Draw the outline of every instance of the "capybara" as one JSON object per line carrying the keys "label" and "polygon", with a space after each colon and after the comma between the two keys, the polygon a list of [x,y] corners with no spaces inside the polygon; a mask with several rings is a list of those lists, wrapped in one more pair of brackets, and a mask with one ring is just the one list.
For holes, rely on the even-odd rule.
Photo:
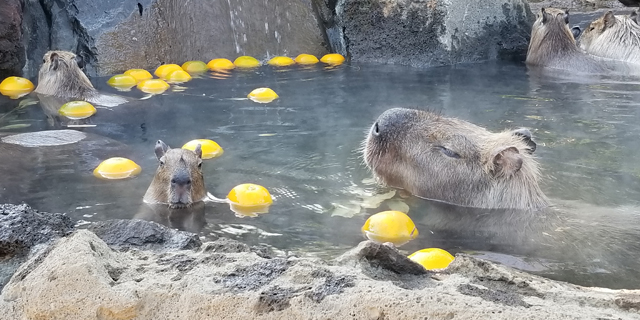
{"label": "capybara", "polygon": [[194,151],[183,149],[170,149],[163,141],[157,140],[155,147],[155,153],[159,163],[157,170],[151,184],[144,195],[144,202],[151,204],[165,203],[171,208],[179,208],[188,207],[195,203],[199,202],[206,198],[207,194],[205,188],[202,170],[201,148],[199,144]]}
{"label": "capybara", "polygon": [[532,155],[536,147],[528,129],[521,129],[494,133],[468,122],[425,111],[400,108],[393,108],[381,114],[371,128],[365,143],[364,154],[365,162],[380,181],[390,186],[404,189],[416,196],[469,207],[531,209],[544,207],[548,205],[547,199],[541,190],[538,183],[540,176],[537,162]]}
{"label": "capybara", "polygon": [[640,25],[633,19],[638,17],[635,12],[631,15],[614,15],[612,11],[608,11],[601,17],[592,22],[582,34],[579,41],[580,46],[586,53],[605,58],[640,64]]}

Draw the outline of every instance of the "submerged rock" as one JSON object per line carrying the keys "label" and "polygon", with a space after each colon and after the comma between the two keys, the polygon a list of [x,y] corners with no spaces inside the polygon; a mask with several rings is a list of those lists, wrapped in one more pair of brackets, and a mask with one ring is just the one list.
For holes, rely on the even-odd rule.
{"label": "submerged rock", "polygon": [[[213,318],[222,319],[458,319],[638,319],[637,306],[639,292],[580,287],[538,277],[460,254],[445,273],[418,275],[393,271],[371,264],[366,261],[397,261],[401,255],[391,247],[364,242],[357,248],[334,263],[312,258],[279,257],[264,259],[242,246],[231,244],[231,250],[220,250],[224,245],[204,243],[199,250],[180,250],[169,252],[139,250],[115,251],[89,230],[80,230],[58,241],[35,266],[31,260],[21,267],[4,289],[0,297],[0,319],[34,318],[59,319],[193,319]],[[404,276],[406,281],[421,282],[423,286],[410,286],[399,284],[394,277]]]}
{"label": "submerged rock", "polygon": [[458,63],[491,60],[502,57],[517,56],[523,60],[526,53],[532,24],[535,19],[526,0],[498,0],[478,1],[456,0],[338,0],[335,10],[335,23],[338,36],[332,36],[332,45],[337,48],[345,48],[340,53],[349,55],[353,61],[399,64],[419,67],[449,65]]}

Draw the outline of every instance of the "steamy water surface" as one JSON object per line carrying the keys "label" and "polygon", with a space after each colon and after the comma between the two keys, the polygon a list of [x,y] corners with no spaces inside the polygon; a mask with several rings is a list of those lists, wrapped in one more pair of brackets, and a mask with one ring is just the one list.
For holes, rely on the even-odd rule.
{"label": "steamy water surface", "polygon": [[[256,218],[239,218],[224,204],[210,203],[181,227],[199,230],[202,236],[223,235],[256,244],[265,243],[279,249],[328,257],[336,256],[363,240],[360,228],[368,216],[379,211],[407,207],[420,232],[419,238],[400,248],[408,253],[427,247],[438,247],[454,252],[466,252],[546,276],[585,285],[640,288],[640,272],[635,271],[640,252],[633,223],[640,222],[640,78],[600,77],[541,78],[528,72],[525,66],[507,61],[420,70],[406,67],[353,64],[327,69],[322,67],[279,69],[264,67],[251,71],[234,71],[228,75],[206,75],[157,96],[113,108],[101,108],[87,122],[95,127],[77,129],[107,138],[118,147],[100,150],[100,143],[77,154],[49,156],[48,151],[37,150],[26,165],[24,159],[3,157],[0,199],[4,202],[25,202],[42,211],[66,212],[82,226],[97,221],[116,218],[129,219],[140,213],[142,198],[157,166],[153,148],[158,138],[175,148],[194,138],[211,138],[225,149],[222,157],[204,161],[203,170],[208,191],[221,199],[237,184],[251,182],[265,186],[276,199],[269,212]],[[584,229],[583,240],[540,248],[492,236],[457,225],[463,218],[450,206],[410,197],[375,185],[358,152],[367,130],[379,114],[393,106],[429,109],[495,130],[518,127],[531,128],[539,148],[535,151],[542,165],[543,189],[555,205],[551,210],[569,213],[589,225],[603,217],[621,231],[613,244],[598,246],[600,234]],[[62,128],[66,124],[58,118],[48,119],[42,107],[38,104],[12,111],[0,120],[1,134]],[[93,178],[91,171],[103,158],[120,155],[136,161],[143,169],[141,175],[131,180],[104,181]],[[497,213],[488,225],[511,238],[525,241],[528,235],[514,225],[519,219]],[[602,260],[598,254],[584,258],[575,253],[596,246],[615,251],[622,247],[636,255]],[[271,87],[281,97],[270,104],[259,104],[242,98],[257,87]],[[20,103],[0,96],[0,113],[7,113]],[[100,90],[117,92],[106,85],[107,78],[95,78],[91,80]],[[135,89],[121,94],[137,98],[145,96]],[[492,213],[480,211],[470,214],[481,216]],[[29,170],[11,169],[27,165]]]}

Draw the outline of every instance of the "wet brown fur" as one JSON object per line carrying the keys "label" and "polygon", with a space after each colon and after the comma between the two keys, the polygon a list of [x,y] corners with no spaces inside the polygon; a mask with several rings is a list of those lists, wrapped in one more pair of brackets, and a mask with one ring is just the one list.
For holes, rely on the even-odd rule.
{"label": "wet brown fur", "polygon": [[364,148],[364,158],[366,163],[380,181],[387,185],[404,189],[417,196],[469,207],[529,209],[545,207],[549,204],[538,183],[540,175],[537,162],[532,154],[532,140],[513,131],[494,133],[468,122],[452,118],[446,118],[430,112],[410,109],[395,108],[386,111],[378,119],[368,134]]}
{"label": "wet brown fur", "polygon": [[[200,146],[197,147],[195,152],[190,150],[182,149],[172,149],[165,145],[161,140],[156,143],[156,155],[159,161],[159,165],[152,181],[144,196],[144,202],[151,204],[156,204],[158,203],[167,204],[172,208],[188,207],[195,203],[202,201],[206,196],[206,191],[201,167],[202,163]],[[176,202],[177,196],[172,185],[172,179],[180,175],[187,175],[190,179],[189,194],[186,201]]]}
{"label": "wet brown fur", "polygon": [[640,26],[637,22],[637,13],[635,12],[628,16],[624,15],[614,15],[612,11],[608,11],[601,17],[592,22],[580,37],[580,47],[588,53],[601,57],[633,63],[640,64]]}
{"label": "wet brown fur", "polygon": [[568,25],[569,12],[554,8],[542,8],[532,28],[531,37],[528,49],[526,61],[527,65],[591,73],[598,73],[607,70],[598,60],[580,51]]}
{"label": "wet brown fur", "polygon": [[48,51],[43,58],[43,63],[39,71],[38,78],[38,84],[35,90],[36,93],[64,98],[72,99],[85,100],[92,103],[108,106],[115,106],[127,102],[126,98],[118,96],[101,94],[94,88],[90,81],[78,65],[78,57],[73,53],[65,51]]}

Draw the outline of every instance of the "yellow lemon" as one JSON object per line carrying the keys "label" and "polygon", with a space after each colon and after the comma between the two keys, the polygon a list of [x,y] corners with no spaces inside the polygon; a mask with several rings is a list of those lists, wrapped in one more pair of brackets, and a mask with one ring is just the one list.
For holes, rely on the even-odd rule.
{"label": "yellow lemon", "polygon": [[137,88],[142,91],[146,93],[158,94],[162,93],[168,89],[170,85],[163,80],[161,79],[148,79],[138,83]]}
{"label": "yellow lemon", "polygon": [[182,146],[183,149],[187,149],[193,151],[194,151],[197,145],[200,144],[202,152],[202,159],[209,159],[220,156],[224,153],[223,149],[214,141],[207,139],[196,139],[188,142]]}
{"label": "yellow lemon", "polygon": [[295,61],[292,59],[288,57],[282,56],[276,56],[268,61],[267,63],[270,65],[275,66],[289,66],[295,64]]}
{"label": "yellow lemon", "polygon": [[153,77],[147,70],[141,69],[130,69],[124,72],[125,76],[126,75],[132,76],[138,82],[150,79],[154,78]]}
{"label": "yellow lemon", "polygon": [[333,53],[331,54],[327,54],[323,56],[320,60],[324,63],[334,65],[338,65],[343,63],[345,59],[341,54]]}
{"label": "yellow lemon", "polygon": [[249,183],[241,184],[233,188],[228,194],[227,199],[236,204],[244,207],[259,206],[269,205],[272,204],[272,198],[268,190],[262,186]]}
{"label": "yellow lemon", "polygon": [[120,89],[129,89],[136,85],[137,84],[137,80],[132,76],[124,74],[118,74],[113,76],[106,82],[111,86]]}
{"label": "yellow lemon", "polygon": [[260,66],[260,62],[256,59],[250,56],[241,56],[237,58],[236,58],[234,62],[234,65],[239,68],[252,68]]}
{"label": "yellow lemon", "polygon": [[190,81],[192,78],[189,73],[181,69],[180,70],[176,70],[171,72],[171,73],[166,76],[166,81],[170,83],[182,83]]}
{"label": "yellow lemon", "polygon": [[12,99],[16,99],[25,95],[32,91],[34,87],[33,83],[29,80],[25,78],[12,76],[3,80],[0,84],[0,94],[11,97]]}
{"label": "yellow lemon", "polygon": [[234,63],[227,59],[221,58],[219,59],[214,59],[209,61],[207,65],[209,69],[214,71],[219,70],[227,70],[234,69],[235,67]]}
{"label": "yellow lemon", "polygon": [[318,58],[313,55],[307,54],[300,54],[295,58],[295,62],[299,64],[309,65],[310,64],[315,64],[319,62]]}
{"label": "yellow lemon", "polygon": [[179,65],[175,64],[165,64],[160,66],[155,70],[154,74],[158,77],[162,79],[163,79],[172,72],[178,70],[182,70],[182,69]]}
{"label": "yellow lemon", "polygon": [[369,217],[362,228],[363,234],[370,240],[381,243],[390,242],[397,246],[400,246],[414,239],[418,236],[418,231],[413,221],[404,213],[397,211],[385,211],[373,215]]}
{"label": "yellow lemon", "polygon": [[446,251],[438,248],[428,248],[417,251],[412,254],[408,256],[408,258],[418,263],[428,270],[438,269],[442,269],[447,267],[455,259],[453,255]]}
{"label": "yellow lemon", "polygon": [[250,92],[247,97],[253,101],[260,103],[267,103],[272,101],[278,98],[279,97],[272,89],[268,88],[258,88]]}
{"label": "yellow lemon", "polygon": [[202,61],[188,61],[182,64],[182,69],[190,74],[198,74],[207,71],[207,65]]}
{"label": "yellow lemon", "polygon": [[141,167],[130,159],[119,157],[115,157],[107,159],[98,165],[93,172],[94,176],[103,179],[122,179],[137,176],[141,171]]}
{"label": "yellow lemon", "polygon": [[96,113],[96,108],[88,102],[84,101],[72,101],[66,103],[59,108],[59,114],[63,115],[70,119],[83,119],[91,116]]}

